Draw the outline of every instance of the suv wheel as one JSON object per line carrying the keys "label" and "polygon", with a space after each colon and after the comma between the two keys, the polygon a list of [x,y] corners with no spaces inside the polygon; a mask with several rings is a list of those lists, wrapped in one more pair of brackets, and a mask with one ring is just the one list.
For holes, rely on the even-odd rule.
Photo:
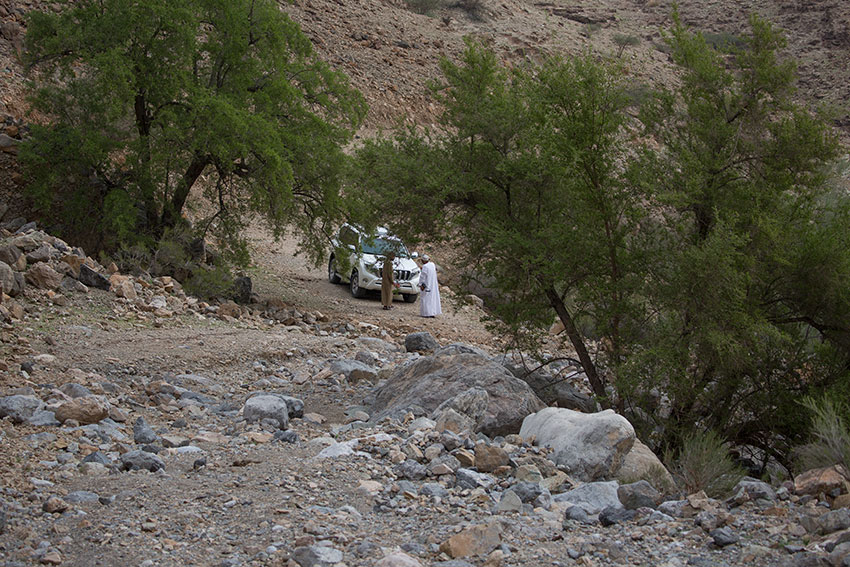
{"label": "suv wheel", "polygon": [[353,297],[357,298],[361,298],[365,297],[366,293],[359,285],[359,272],[355,269],[352,273],[350,279],[350,290]]}
{"label": "suv wheel", "polygon": [[417,300],[418,294],[402,294],[403,298],[406,303],[413,303]]}
{"label": "suv wheel", "polygon": [[336,266],[335,257],[331,256],[329,261],[328,268],[328,281],[333,284],[338,284],[341,282],[341,278],[336,270]]}

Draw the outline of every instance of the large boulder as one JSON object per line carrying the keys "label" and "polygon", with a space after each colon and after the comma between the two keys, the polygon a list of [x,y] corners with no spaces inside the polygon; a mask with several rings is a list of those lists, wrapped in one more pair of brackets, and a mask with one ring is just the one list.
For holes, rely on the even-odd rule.
{"label": "large boulder", "polygon": [[16,287],[15,274],[14,270],[4,261],[0,260],[0,293],[5,293],[11,295],[15,288]]}
{"label": "large boulder", "polygon": [[675,489],[675,483],[671,474],[652,450],[636,438],[631,450],[626,454],[618,471],[616,471],[615,478],[623,484],[631,483],[640,480],[647,480],[654,488],[663,493],[672,493]]}
{"label": "large boulder", "polygon": [[564,468],[575,479],[586,482],[612,478],[621,466],[626,455],[632,449],[635,439],[635,432],[628,420],[609,409],[598,413],[586,414],[562,408],[546,408],[525,418],[519,434],[526,439],[535,438],[538,444],[551,447],[555,450],[550,458],[558,465]]}
{"label": "large boulder", "polygon": [[416,332],[410,334],[405,337],[405,348],[407,352],[432,352],[439,348],[439,344],[431,334],[427,332]]}
{"label": "large boulder", "polygon": [[85,285],[89,287],[92,287],[108,291],[111,286],[111,284],[108,278],[83,263],[80,267],[78,280]]}
{"label": "large boulder", "polygon": [[[454,398],[475,388],[485,390],[489,397],[484,413],[476,420],[475,431],[491,436],[517,433],[526,415],[546,407],[525,382],[518,379],[505,369],[485,356],[473,353],[455,354],[450,351],[436,353],[397,367],[386,381],[373,391],[373,396],[370,402],[370,414],[376,421],[388,415],[400,415],[409,408],[420,408],[428,415],[447,400]],[[457,401],[464,400],[467,396],[460,396]],[[470,400],[479,398],[471,395]]]}
{"label": "large boulder", "polygon": [[40,262],[28,269],[25,276],[27,282],[37,288],[42,289],[48,289],[52,290],[58,288],[62,281],[63,275],[59,273],[46,263]]}

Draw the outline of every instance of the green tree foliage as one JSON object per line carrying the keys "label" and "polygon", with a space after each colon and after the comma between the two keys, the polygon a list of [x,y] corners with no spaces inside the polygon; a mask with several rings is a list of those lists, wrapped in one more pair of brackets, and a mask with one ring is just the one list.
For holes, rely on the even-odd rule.
{"label": "green tree foliage", "polygon": [[234,255],[245,255],[238,235],[249,210],[260,213],[278,235],[290,221],[302,228],[308,248],[315,253],[321,246],[316,239],[324,221],[333,221],[339,209],[338,185],[343,157],[340,147],[348,142],[365,113],[365,102],[344,77],[319,60],[298,25],[269,0],[104,0],[65,3],[59,13],[31,12],[26,40],[30,65],[35,71],[34,109],[50,118],[48,126],[34,126],[31,140],[21,151],[36,203],[71,236],[84,237],[87,245],[111,250],[121,243],[156,240],[177,224],[200,184],[212,206],[199,228],[216,232]]}
{"label": "green tree foliage", "polygon": [[[352,183],[375,199],[362,207],[394,220],[400,232],[453,242],[465,266],[501,295],[495,312],[515,333],[546,326],[555,314],[563,322],[597,396],[619,406],[653,445],[677,453],[694,432],[710,430],[733,443],[755,446],[785,462],[807,421],[797,402],[804,395],[848,392],[850,297],[850,210],[846,193],[831,185],[831,165],[839,148],[824,119],[794,102],[794,67],[776,56],[784,43],[779,32],[755,16],[741,49],[722,53],[675,18],[668,40],[675,61],[681,68],[681,86],[649,98],[637,124],[630,116],[628,91],[615,67],[586,56],[508,69],[488,50],[470,42],[459,63],[442,62],[443,79],[432,87],[445,110],[440,131],[408,131],[367,143],[358,154],[359,170]],[[598,339],[599,350],[588,348],[589,339]]]}
{"label": "green tree foliage", "polygon": [[[648,394],[662,392],[669,396],[672,414],[665,431],[666,443],[676,445],[691,424],[701,424],[736,442],[760,447],[769,453],[786,455],[791,442],[797,439],[804,423],[796,402],[807,393],[839,387],[847,383],[850,352],[847,347],[850,313],[847,197],[829,186],[829,165],[837,153],[837,143],[824,120],[793,102],[794,65],[776,56],[784,44],[781,34],[762,19],[753,16],[744,49],[720,52],[709,46],[701,35],[688,31],[676,17],[669,39],[673,57],[682,70],[681,88],[664,94],[645,118],[652,135],[663,143],[664,151],[644,155],[644,183],[656,185],[654,231],[664,235],[663,254],[647,273],[645,297],[654,315],[645,328],[646,336],[632,350],[628,361],[618,369],[619,392],[637,407],[652,408]],[[658,426],[659,414],[643,412],[647,429]]]}
{"label": "green tree foliage", "polygon": [[[567,60],[552,59],[539,66],[509,71],[500,65],[492,52],[470,41],[459,65],[444,59],[441,66],[444,80],[432,88],[445,107],[440,134],[405,132],[394,139],[369,142],[359,153],[360,171],[369,173],[358,184],[378,193],[382,215],[393,212],[405,232],[454,238],[472,274],[482,274],[504,299],[494,307],[500,319],[516,331],[548,327],[555,312],[563,322],[598,397],[607,397],[605,379],[588,349],[578,320],[589,316],[600,334],[611,338],[614,357],[620,352],[621,336],[630,322],[629,290],[635,283],[629,242],[641,213],[636,197],[621,183],[626,96],[615,69],[586,57]],[[410,201],[417,203],[415,215],[408,214]]]}

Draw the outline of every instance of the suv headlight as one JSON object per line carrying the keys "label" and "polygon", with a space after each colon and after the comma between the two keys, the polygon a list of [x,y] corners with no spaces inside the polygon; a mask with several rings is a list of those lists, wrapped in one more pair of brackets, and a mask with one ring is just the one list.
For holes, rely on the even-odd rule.
{"label": "suv headlight", "polygon": [[377,264],[378,263],[364,263],[364,266],[365,270],[374,276],[378,276],[379,274],[379,270]]}
{"label": "suv headlight", "polygon": [[411,279],[416,277],[419,276],[420,272],[420,270],[419,269],[415,269],[411,271]]}

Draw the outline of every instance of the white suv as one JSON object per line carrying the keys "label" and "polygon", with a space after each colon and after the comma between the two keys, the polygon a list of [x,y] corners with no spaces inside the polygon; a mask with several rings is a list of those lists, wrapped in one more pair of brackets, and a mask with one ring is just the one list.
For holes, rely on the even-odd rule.
{"label": "white suv", "polygon": [[357,298],[365,297],[367,290],[380,290],[382,281],[381,272],[386,252],[395,252],[396,257],[393,262],[395,282],[399,284],[398,290],[407,303],[415,302],[420,291],[419,286],[420,268],[414,260],[418,254],[410,254],[401,239],[388,233],[386,228],[378,228],[377,233],[369,236],[355,226],[345,223],[339,230],[337,237],[333,239],[328,268],[328,278],[331,283],[339,283],[348,281],[352,295]]}

